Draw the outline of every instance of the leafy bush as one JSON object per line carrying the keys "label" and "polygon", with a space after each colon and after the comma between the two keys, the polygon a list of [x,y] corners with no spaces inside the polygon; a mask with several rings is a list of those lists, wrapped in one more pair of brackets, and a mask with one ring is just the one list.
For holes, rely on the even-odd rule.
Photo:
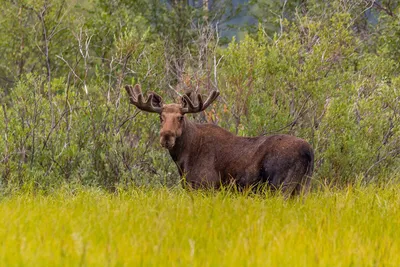
{"label": "leafy bush", "polygon": [[[158,116],[142,113],[130,105],[122,88],[124,84],[141,83],[145,91],[153,90],[170,99],[188,90],[206,93],[215,85],[221,92],[221,98],[203,114],[195,116],[195,120],[215,123],[241,136],[251,136],[281,133],[293,134],[309,141],[314,146],[316,157],[315,184],[341,185],[358,182],[386,182],[399,179],[400,153],[400,111],[398,47],[398,7],[393,9],[394,14],[380,14],[377,25],[363,23],[357,12],[364,10],[358,3],[352,10],[339,1],[332,1],[332,11],[322,4],[311,4],[307,12],[293,9],[292,3],[285,12],[291,15],[280,17],[279,24],[269,28],[262,21],[255,32],[251,32],[240,40],[233,39],[227,46],[219,46],[215,25],[206,14],[185,6],[170,6],[176,9],[169,19],[168,7],[151,9],[153,4],[139,5],[116,1],[97,0],[76,5],[71,1],[53,1],[51,5],[44,1],[21,3],[6,3],[0,7],[2,18],[0,49],[0,88],[2,115],[0,122],[0,168],[2,188],[28,188],[46,190],[64,183],[73,183],[102,186],[111,189],[122,188],[132,185],[178,184],[179,179],[176,169],[167,152],[158,145]],[[155,24],[152,12],[159,12],[163,19]],[[169,29],[160,22],[180,23]],[[263,8],[260,1],[253,6]],[[186,16],[178,17],[178,11]]]}

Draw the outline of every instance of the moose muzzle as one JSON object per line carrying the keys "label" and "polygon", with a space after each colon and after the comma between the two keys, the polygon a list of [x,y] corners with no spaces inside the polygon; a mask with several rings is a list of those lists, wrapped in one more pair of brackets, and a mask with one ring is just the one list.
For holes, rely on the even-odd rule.
{"label": "moose muzzle", "polygon": [[160,132],[160,140],[161,146],[168,149],[172,149],[174,147],[176,138],[176,134],[171,131]]}

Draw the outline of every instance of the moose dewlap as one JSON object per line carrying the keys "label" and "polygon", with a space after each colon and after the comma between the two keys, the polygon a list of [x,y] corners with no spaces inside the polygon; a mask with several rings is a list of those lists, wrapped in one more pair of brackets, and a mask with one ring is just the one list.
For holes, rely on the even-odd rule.
{"label": "moose dewlap", "polygon": [[214,124],[199,124],[192,122],[184,116],[188,113],[196,113],[205,110],[219,95],[219,91],[212,91],[204,103],[200,94],[196,95],[197,105],[191,101],[190,95],[182,95],[181,103],[163,104],[161,97],[155,93],[149,93],[145,100],[139,84],[133,87],[128,84],[125,88],[130,98],[130,103],[142,110],[159,114],[161,123],[160,138],[161,145],[169,150],[170,155],[176,164],[183,181],[191,188],[217,188],[221,186],[233,184],[240,188],[247,188],[264,184],[273,190],[280,189],[287,196],[305,193],[309,190],[311,177],[313,172],[314,158],[313,149],[305,140],[289,135],[277,135],[254,137],[239,137]]}

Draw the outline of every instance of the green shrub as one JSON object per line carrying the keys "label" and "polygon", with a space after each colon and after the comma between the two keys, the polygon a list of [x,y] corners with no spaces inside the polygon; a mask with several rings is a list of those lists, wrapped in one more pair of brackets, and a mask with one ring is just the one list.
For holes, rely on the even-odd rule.
{"label": "green shrub", "polygon": [[[363,8],[359,2],[353,10],[340,1],[333,1],[331,6],[311,2],[308,12],[295,10],[293,3],[287,6],[287,20],[281,17],[274,33],[261,22],[256,32],[247,34],[242,40],[233,39],[227,46],[219,46],[217,35],[213,31],[213,24],[202,11],[200,16],[194,16],[197,11],[184,6],[175,6],[176,12],[184,12],[184,17],[169,14],[166,7],[150,10],[151,5],[130,4],[124,1],[97,1],[89,2],[54,1],[50,6],[46,2],[6,3],[0,7],[2,21],[0,47],[0,92],[1,100],[0,135],[0,158],[1,188],[6,189],[23,188],[45,190],[65,183],[101,186],[114,190],[132,185],[176,185],[179,177],[173,162],[158,143],[159,120],[156,115],[142,113],[130,104],[122,87],[126,84],[141,83],[145,93],[151,90],[160,93],[167,101],[188,89],[206,93],[216,84],[222,95],[205,114],[196,115],[194,120],[213,122],[241,136],[253,136],[280,133],[293,134],[310,142],[316,151],[314,184],[344,185],[350,183],[384,183],[399,179],[400,151],[399,89],[400,85],[398,54],[398,7],[393,9],[393,14],[381,14],[376,25],[361,28],[363,21],[358,14]],[[156,29],[150,15],[156,9],[164,20],[184,24]],[[186,20],[198,18],[197,24]]]}

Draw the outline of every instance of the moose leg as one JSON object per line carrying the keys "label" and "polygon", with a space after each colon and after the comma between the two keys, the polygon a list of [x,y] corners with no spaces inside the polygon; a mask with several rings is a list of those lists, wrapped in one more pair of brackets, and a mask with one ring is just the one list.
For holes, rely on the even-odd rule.
{"label": "moose leg", "polygon": [[290,197],[296,188],[299,184],[296,178],[297,178],[293,169],[289,169],[285,176],[280,186],[280,189],[285,198],[286,198]]}
{"label": "moose leg", "polygon": [[263,181],[268,183],[272,190],[276,190],[281,191],[285,198],[296,195],[300,194],[303,189],[304,193],[310,186],[310,178],[307,174],[307,169],[308,161],[300,159],[295,161],[289,160],[281,162],[273,160],[268,160],[264,162],[262,171],[261,176]]}
{"label": "moose leg", "polygon": [[298,195],[302,194],[305,195],[310,191],[311,185],[311,177],[307,176],[309,175],[304,175],[304,176],[301,183],[298,184],[293,192],[293,195]]}
{"label": "moose leg", "polygon": [[266,162],[262,170],[261,177],[263,182],[267,183],[269,188],[273,191],[281,191],[285,197],[290,196],[296,187],[297,185],[293,176],[294,171],[293,168],[277,168],[278,164],[274,164],[274,162]]}
{"label": "moose leg", "polygon": [[187,174],[186,179],[187,185],[193,189],[217,189],[219,188],[221,183],[220,178],[217,171],[210,169],[206,169],[205,171],[199,170],[195,170],[190,173]]}
{"label": "moose leg", "polygon": [[289,169],[282,183],[282,191],[286,197],[302,194],[306,194],[310,188],[311,177],[307,174],[308,172],[307,163],[303,162],[297,162],[293,167]]}

